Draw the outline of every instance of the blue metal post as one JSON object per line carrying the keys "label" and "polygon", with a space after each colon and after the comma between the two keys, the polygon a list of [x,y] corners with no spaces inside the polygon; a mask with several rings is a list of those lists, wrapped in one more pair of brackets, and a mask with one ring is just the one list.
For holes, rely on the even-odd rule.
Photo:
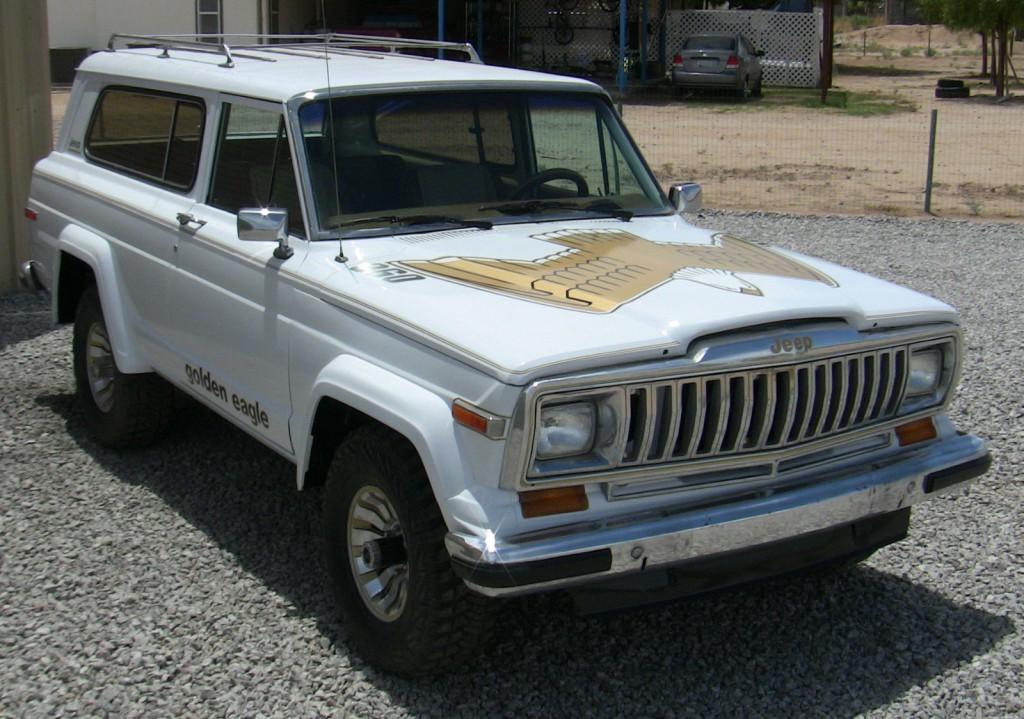
{"label": "blue metal post", "polygon": [[[445,41],[445,32],[444,28],[445,24],[445,0],[438,0],[438,26],[437,37],[438,41]],[[444,49],[438,49],[438,58],[444,58]]]}
{"label": "blue metal post", "polygon": [[477,45],[476,49],[481,60],[484,60],[484,0],[476,0],[477,8]]}
{"label": "blue metal post", "polygon": [[618,89],[620,93],[625,93],[627,79],[625,63],[626,57],[626,42],[627,12],[627,0],[620,0],[619,5],[619,51],[617,81]]}
{"label": "blue metal post", "polygon": [[659,11],[660,22],[659,45],[659,61],[662,68],[667,70],[667,36],[667,10],[666,6],[667,0],[661,0]]}
{"label": "blue metal post", "polygon": [[640,58],[641,66],[641,80],[647,81],[648,38],[648,0],[642,0],[642,16],[641,39],[641,54]]}

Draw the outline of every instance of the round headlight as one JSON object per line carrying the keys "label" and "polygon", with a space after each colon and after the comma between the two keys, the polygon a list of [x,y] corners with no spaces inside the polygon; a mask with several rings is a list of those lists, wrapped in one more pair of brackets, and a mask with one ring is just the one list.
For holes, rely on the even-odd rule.
{"label": "round headlight", "polygon": [[539,460],[573,456],[588,452],[593,445],[595,428],[596,412],[595,406],[590,402],[578,402],[542,408],[540,415],[540,420],[537,433],[536,456]]}
{"label": "round headlight", "polygon": [[937,390],[942,374],[942,351],[936,348],[912,352],[910,366],[910,373],[906,389],[906,396],[910,397],[929,394]]}

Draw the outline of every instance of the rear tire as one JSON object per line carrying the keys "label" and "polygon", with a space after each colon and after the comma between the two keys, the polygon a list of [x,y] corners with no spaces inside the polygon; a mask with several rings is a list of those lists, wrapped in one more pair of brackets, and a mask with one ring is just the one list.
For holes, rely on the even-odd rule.
{"label": "rear tire", "polygon": [[738,96],[741,101],[745,102],[750,99],[751,93],[751,88],[749,76],[744,77],[742,84],[738,92]]}
{"label": "rear tire", "polygon": [[87,431],[101,445],[113,448],[136,448],[150,445],[162,434],[172,416],[173,390],[169,384],[154,374],[124,374],[116,367],[114,351],[104,318],[96,286],[91,284],[82,294],[77,305],[73,336],[73,362],[78,400],[83,412]]}
{"label": "rear tire", "polygon": [[337,448],[327,474],[323,495],[323,520],[325,560],[348,632],[358,653],[375,667],[406,676],[439,673],[458,666],[474,656],[491,631],[493,602],[471,592],[453,572],[444,539],[446,528],[418,454],[407,440],[382,425],[367,425],[356,430]]}
{"label": "rear tire", "polygon": [[763,77],[759,77],[757,81],[754,86],[752,93],[753,96],[759,98],[763,96]]}

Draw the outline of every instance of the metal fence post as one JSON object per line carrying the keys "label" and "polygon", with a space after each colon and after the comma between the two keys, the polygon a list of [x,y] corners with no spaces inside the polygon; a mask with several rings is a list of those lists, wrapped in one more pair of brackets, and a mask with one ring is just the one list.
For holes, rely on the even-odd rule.
{"label": "metal fence post", "polygon": [[931,208],[933,181],[936,137],[938,109],[932,109],[931,114],[929,142],[928,163],[926,180],[924,212],[931,215]]}
{"label": "metal fence post", "polygon": [[619,7],[619,37],[618,60],[617,84],[620,95],[625,92],[627,81],[626,67],[625,66],[626,57],[627,5],[627,0],[620,0]]}

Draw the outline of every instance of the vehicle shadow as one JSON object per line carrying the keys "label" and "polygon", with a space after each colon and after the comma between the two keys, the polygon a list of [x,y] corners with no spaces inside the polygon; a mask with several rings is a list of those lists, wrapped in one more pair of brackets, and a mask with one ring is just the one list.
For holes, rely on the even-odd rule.
{"label": "vehicle shadow", "polygon": [[[1015,629],[1010,619],[957,603],[945,595],[867,566],[824,577],[788,578],[654,608],[592,617],[577,617],[566,595],[544,596],[502,603],[496,638],[476,663],[443,677],[409,680],[375,671],[353,655],[351,662],[374,686],[413,715],[451,716],[470,710],[480,716],[759,716],[789,719],[794,716],[850,716],[875,708],[984,652]],[[319,560],[319,491],[295,492],[293,466],[208,411],[190,402],[165,442],[150,451],[111,453],[88,440],[72,395],[40,396],[36,401],[64,418],[68,431],[81,448],[121,481],[147,488],[234,557],[244,569],[310,619],[341,655],[350,654]],[[589,706],[580,706],[581,696],[590,696]]]}

